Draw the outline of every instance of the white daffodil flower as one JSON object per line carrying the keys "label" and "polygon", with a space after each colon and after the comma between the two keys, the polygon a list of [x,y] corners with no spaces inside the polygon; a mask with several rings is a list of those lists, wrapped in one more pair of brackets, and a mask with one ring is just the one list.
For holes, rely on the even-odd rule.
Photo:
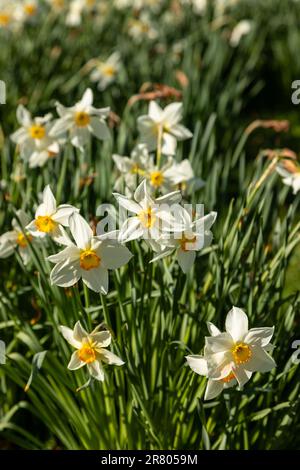
{"label": "white daffodil flower", "polygon": [[178,205],[181,199],[180,191],[176,191],[156,199],[153,199],[148,192],[146,180],[143,180],[134,193],[134,200],[117,193],[113,193],[119,205],[135,215],[125,220],[121,228],[118,239],[122,242],[128,242],[132,240],[136,240],[142,238],[156,251],[161,247],[158,241],[161,237],[162,231],[165,226],[171,227],[174,222],[174,217],[170,210],[170,205]]}
{"label": "white daffodil flower", "polygon": [[12,219],[12,226],[13,230],[5,233],[0,237],[0,258],[6,258],[12,255],[17,248],[19,253],[23,260],[24,264],[28,263],[30,259],[30,251],[28,247],[28,242],[32,242],[33,238],[31,234],[24,229],[30,221],[30,217],[22,210],[17,210],[17,218]]}
{"label": "white daffodil flower", "polygon": [[170,171],[174,164],[175,165],[173,157],[169,156],[166,161],[162,166],[158,167],[154,162],[154,158],[155,157],[151,156],[148,161],[145,176],[148,182],[149,187],[153,191],[159,191],[164,194],[165,193],[169,193],[175,189],[179,189],[172,184],[171,174]]}
{"label": "white daffodil flower", "polygon": [[200,178],[195,177],[193,169],[189,160],[185,159],[178,163],[174,161],[172,165],[168,168],[166,170],[163,176],[173,188],[180,189],[184,194],[185,192],[189,193],[196,191],[205,185],[205,182]]}
{"label": "white daffodil flower", "polygon": [[0,3],[0,30],[1,28],[5,29],[9,29],[14,26],[15,16],[15,6],[11,0],[2,0]]}
{"label": "white daffodil flower", "polygon": [[77,350],[72,354],[71,359],[68,365],[68,370],[76,370],[86,365],[90,374],[95,380],[104,381],[105,378],[102,363],[120,366],[124,364],[124,361],[110,351],[106,349],[111,343],[111,333],[107,330],[99,331],[99,326],[90,333],[89,333],[84,329],[79,321],[75,325],[73,330],[65,326],[60,326],[60,330],[63,336],[70,345]]}
{"label": "white daffodil flower", "polygon": [[[267,372],[276,367],[275,360],[266,352],[271,349],[270,341],[273,335],[274,327],[248,329],[248,318],[244,311],[234,306],[227,315],[225,324],[226,328],[226,332],[219,332],[210,337],[206,337],[205,348],[205,356],[208,366],[208,377],[212,379],[223,380],[228,372],[229,367],[241,388],[250,378],[253,372]],[[210,325],[210,329],[216,330],[215,325]]]}
{"label": "white daffodil flower", "polygon": [[[208,378],[207,386],[205,391],[204,400],[209,400],[213,399],[219,395],[223,390],[237,385],[237,381],[229,365],[227,365],[222,372],[224,376],[222,379],[212,379]],[[199,375],[203,376],[208,377],[208,367],[207,360],[205,357],[198,355],[191,355],[186,357],[187,363],[192,370]]]}
{"label": "white daffodil flower", "polygon": [[97,88],[101,91],[105,90],[110,84],[114,82],[121,68],[121,61],[119,52],[115,52],[110,55],[106,61],[96,60],[95,62],[95,66],[93,70],[90,75],[91,82],[97,82]]}
{"label": "white daffodil flower", "polygon": [[75,211],[79,211],[73,205],[64,204],[57,206],[56,201],[49,185],[47,185],[43,191],[42,202],[37,208],[34,220],[25,227],[32,236],[42,238],[48,235],[55,241],[63,244],[66,236],[63,226],[68,227],[68,222],[70,215]]}
{"label": "white daffodil flower", "polygon": [[67,108],[57,102],[57,111],[60,117],[54,124],[50,132],[50,136],[57,137],[62,135],[66,132],[69,132],[72,145],[81,149],[89,142],[90,134],[101,140],[106,140],[110,138],[110,133],[105,120],[108,116],[110,109],[109,107],[97,109],[92,106],[93,102],[93,95],[92,90],[88,88],[85,92],[82,98],[75,106]]}
{"label": "white daffodil flower", "polygon": [[128,35],[132,37],[135,42],[139,44],[146,39],[151,41],[156,39],[159,35],[158,31],[150,17],[149,12],[145,11],[142,11],[137,18],[131,17],[127,23],[127,27]]}
{"label": "white daffodil flower", "polygon": [[[109,234],[94,236],[91,228],[82,216],[74,212],[69,219],[69,225],[71,233],[75,241],[75,244],[66,236],[64,243],[67,247],[59,253],[48,257],[48,260],[56,264],[52,270],[50,276],[51,283],[63,287],[68,287],[74,285],[81,278],[86,285],[95,292],[101,292],[106,295],[108,291],[108,270],[115,270],[128,263],[133,254],[125,247],[121,245],[114,239],[109,239]],[[116,236],[115,231],[112,235]]]}
{"label": "white daffodil flower", "polygon": [[48,134],[53,126],[53,122],[50,122],[52,115],[48,114],[43,117],[38,117],[32,118],[30,113],[23,105],[19,105],[16,113],[18,122],[20,123],[22,127],[12,134],[11,138],[19,147],[21,156],[24,160],[29,161],[29,165],[31,168],[39,166],[43,166],[48,159],[58,154],[60,149],[59,142]]}
{"label": "white daffodil flower", "polygon": [[[292,187],[293,191],[293,194],[297,194],[300,189],[300,168],[294,164],[293,163],[289,165],[288,165],[286,169],[283,165],[278,165],[276,168],[277,173],[282,177],[282,180],[285,185]],[[289,167],[290,171],[288,169]]]}
{"label": "white daffodil flower", "polygon": [[203,187],[205,183],[200,178],[196,178],[189,160],[185,159],[178,164],[173,157],[169,156],[165,164],[160,167],[155,165],[153,155],[149,155],[147,144],[138,144],[131,153],[130,158],[118,155],[113,155],[113,159],[120,175],[117,179],[114,188],[118,191],[123,190],[123,183],[129,189],[129,193],[133,192],[142,179],[147,179],[149,186],[152,190],[158,190],[164,194],[178,189],[183,193],[188,192],[195,191]]}
{"label": "white daffodil flower", "polygon": [[180,141],[191,138],[193,134],[186,128],[180,124],[182,117],[182,103],[178,102],[174,102],[162,109],[155,101],[150,101],[149,106],[148,115],[143,115],[138,118],[138,127],[140,134],[140,142],[147,144],[149,151],[154,151],[157,147],[159,139],[161,139],[161,150],[164,155],[174,155],[176,150],[177,140]]}
{"label": "white daffodil flower", "polygon": [[176,226],[171,228],[173,233],[162,233],[161,242],[165,249],[151,261],[153,262],[172,254],[175,248],[178,262],[183,272],[186,273],[192,268],[196,258],[196,252],[210,245],[212,241],[213,236],[210,230],[215,221],[217,216],[217,212],[211,212],[205,216],[198,218],[194,221],[188,211],[182,207],[181,208],[177,215],[178,220]]}
{"label": "white daffodil flower", "polygon": [[25,23],[26,21],[30,21],[37,16],[39,7],[38,2],[38,0],[24,0],[18,5],[16,5],[16,20],[21,23]]}
{"label": "white daffodil flower", "polygon": [[113,159],[119,172],[121,173],[121,178],[117,180],[115,187],[116,189],[122,187],[122,182],[124,182],[130,191],[133,192],[142,180],[146,179],[151,190],[158,190],[164,193],[172,191],[175,185],[172,184],[171,179],[166,176],[167,171],[173,165],[174,161],[172,157],[168,157],[167,161],[160,169],[154,162],[154,157],[149,154],[146,144],[138,144],[131,154],[131,157],[124,157],[117,155],[113,155]]}
{"label": "white daffodil flower", "polygon": [[113,160],[120,175],[115,182],[114,189],[118,191],[122,191],[124,184],[128,188],[130,193],[134,192],[134,191],[140,182],[140,178],[145,179],[146,170],[150,158],[146,144],[138,144],[133,150],[130,155],[130,157],[118,155],[116,154],[112,155]]}

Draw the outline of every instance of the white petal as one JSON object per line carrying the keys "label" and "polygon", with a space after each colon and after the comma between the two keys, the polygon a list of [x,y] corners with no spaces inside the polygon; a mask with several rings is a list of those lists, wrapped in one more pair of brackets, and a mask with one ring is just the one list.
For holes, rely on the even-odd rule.
{"label": "white petal", "polygon": [[88,338],[88,336],[89,336],[87,332],[82,326],[80,322],[78,320],[74,326],[73,334],[75,339],[76,340],[81,343],[83,340],[84,339]]}
{"label": "white petal", "polygon": [[274,327],[266,327],[264,328],[256,328],[250,329],[244,339],[244,342],[251,345],[255,345],[263,347],[267,346],[271,340],[272,337],[274,333]]}
{"label": "white petal", "polygon": [[163,111],[161,107],[154,101],[150,101],[148,111],[148,115],[156,122],[160,122],[162,119],[163,115]]}
{"label": "white petal", "polygon": [[207,326],[208,330],[211,335],[212,336],[216,336],[220,334],[221,334],[221,332],[213,323],[209,322],[207,322]]}
{"label": "white petal", "polygon": [[83,282],[92,290],[96,292],[102,292],[103,294],[107,294],[108,290],[108,272],[105,268],[99,267],[101,268],[95,268],[88,271],[86,270],[81,270],[81,274]]}
{"label": "white petal", "polygon": [[101,118],[104,119],[108,117],[110,112],[110,107],[100,108],[95,108],[91,106],[90,109],[90,115],[96,116]]}
{"label": "white petal", "polygon": [[218,380],[208,380],[204,398],[205,402],[206,400],[210,400],[216,397],[223,391],[224,387],[224,383]]}
{"label": "white petal", "polygon": [[77,349],[78,349],[81,347],[81,343],[77,340],[74,338],[73,331],[72,329],[64,326],[59,326],[59,329],[63,336],[69,344],[70,344]]}
{"label": "white petal", "polygon": [[128,242],[142,237],[144,232],[141,226],[140,220],[136,217],[131,217],[124,222],[119,233],[119,238],[120,242]]}
{"label": "white petal", "polygon": [[113,195],[116,199],[119,205],[124,208],[133,213],[138,214],[142,209],[139,204],[128,198],[127,197],[117,193],[113,193]]}
{"label": "white petal", "polygon": [[172,126],[170,130],[171,133],[179,140],[185,140],[191,138],[193,135],[191,131],[182,125],[181,124],[177,124],[173,126]]}
{"label": "white petal", "polygon": [[114,155],[113,153],[112,158],[117,168],[120,172],[125,173],[130,172],[130,171],[133,166],[133,162],[128,157],[115,154]]}
{"label": "white petal", "polygon": [[56,210],[56,201],[54,196],[49,185],[47,185],[44,190],[43,193],[43,202],[45,210],[45,214],[48,215],[53,215]]}
{"label": "white petal", "polygon": [[16,245],[9,241],[5,241],[7,242],[0,242],[0,258],[5,259],[13,254],[15,249]]}
{"label": "white petal", "polygon": [[61,118],[56,120],[51,128],[49,132],[49,136],[54,137],[58,137],[62,136],[65,132],[69,131],[74,125],[74,122],[71,115],[70,114],[63,117]]}
{"label": "white petal", "polygon": [[119,366],[123,365],[124,363],[124,361],[116,355],[110,351],[103,349],[102,349],[100,353],[98,353],[102,361],[107,363],[109,364],[113,364]]}
{"label": "white petal", "polygon": [[180,191],[178,190],[177,190],[162,196],[156,199],[156,203],[162,204],[166,203],[171,205],[176,204],[178,204],[182,199],[182,195]]}
{"label": "white petal", "polygon": [[139,203],[140,203],[145,200],[151,205],[152,201],[152,199],[151,199],[147,189],[147,182],[145,178],[139,185],[136,189],[134,195],[134,199]]}
{"label": "white petal", "polygon": [[124,246],[116,242],[108,241],[103,241],[103,242],[100,248],[100,256],[104,266],[109,269],[117,269],[126,264],[127,264],[132,257],[132,253]]}
{"label": "white petal", "polygon": [[157,133],[155,130],[155,122],[148,116],[140,116],[137,121],[138,131],[139,129],[140,135],[140,140],[142,144],[146,144],[148,149],[150,152],[156,149],[157,143]]}
{"label": "white petal", "polygon": [[59,263],[67,261],[65,260],[74,261],[80,257],[80,249],[78,249],[74,244],[73,246],[69,246],[60,252],[56,254],[48,256],[48,260],[53,263]]}
{"label": "white petal", "polygon": [[207,345],[205,348],[205,357],[207,361],[208,377],[215,379],[222,379],[228,376],[228,375],[232,369],[232,357],[231,353],[226,351],[222,352],[212,353],[209,347]]}
{"label": "white petal", "polygon": [[170,134],[166,133],[163,133],[162,146],[162,153],[166,155],[175,155],[176,150],[177,142],[176,138]]}
{"label": "white petal", "polygon": [[93,233],[92,229],[82,216],[78,212],[74,212],[69,218],[69,222],[70,230],[75,241],[78,247],[82,249],[85,249],[89,247]]}
{"label": "white petal", "polygon": [[252,372],[258,371],[259,372],[268,372],[277,366],[274,360],[262,347],[258,346],[252,346],[251,349],[252,353],[252,357],[251,358],[248,362],[244,364],[245,369]]}
{"label": "white petal", "polygon": [[78,212],[79,210],[73,206],[72,205],[64,204],[65,205],[60,205],[57,209],[55,214],[52,217],[53,220],[67,227],[69,226],[69,218],[74,212]]}
{"label": "white petal", "polygon": [[106,123],[102,122],[99,118],[95,117],[92,117],[91,120],[90,125],[92,133],[99,139],[102,140],[106,140],[110,139],[110,133]]}
{"label": "white petal", "polygon": [[86,128],[75,127],[77,128],[71,129],[70,136],[71,142],[73,146],[82,150],[83,150],[84,146],[89,143],[90,139],[90,134],[89,129],[85,127]]}
{"label": "white petal", "polygon": [[[22,146],[25,144],[29,137],[28,131],[26,129],[22,128],[20,128],[11,135],[10,137],[13,142],[21,146]],[[23,149],[21,149],[21,153],[23,153]]]}
{"label": "white petal", "polygon": [[167,124],[171,127],[179,122],[182,118],[182,106],[183,108],[182,102],[174,102],[165,107],[163,114],[163,116],[164,122],[169,123]]}
{"label": "white petal", "polygon": [[205,358],[201,356],[197,355],[189,355],[191,356],[186,356],[186,359],[191,369],[198,374],[203,376],[207,376],[208,375],[207,362]]}
{"label": "white petal", "polygon": [[104,348],[109,346],[111,342],[111,333],[107,330],[103,331],[97,331],[94,333],[93,331],[90,335],[90,339],[91,337],[92,341],[97,343],[96,349],[97,348]]}
{"label": "white petal", "polygon": [[78,281],[80,277],[79,272],[73,265],[67,261],[63,263],[58,263],[52,270],[50,274],[50,279],[51,283],[63,287],[69,287],[73,285]]}
{"label": "white petal", "polygon": [[150,263],[155,262],[166,257],[171,255],[173,253],[174,249],[175,248],[171,248],[169,249],[165,249],[165,250],[158,253],[158,255],[151,259]]}
{"label": "white petal", "polygon": [[239,367],[238,365],[237,367],[233,366],[232,369],[232,371],[239,385],[239,387],[243,387],[249,380],[250,379],[252,374],[248,372],[241,366]]}
{"label": "white petal", "polygon": [[16,113],[18,121],[21,125],[25,127],[29,127],[31,125],[32,121],[30,112],[22,105],[19,105]]}
{"label": "white petal", "polygon": [[95,379],[100,381],[104,381],[104,372],[101,364],[97,360],[89,364],[88,365],[88,369],[90,373]]}
{"label": "white petal", "polygon": [[213,353],[225,352],[231,350],[233,346],[233,342],[231,336],[227,333],[224,332],[216,336],[208,337],[205,338],[206,342],[206,344]]}
{"label": "white petal", "polygon": [[63,227],[62,225],[57,225],[55,229],[51,232],[49,234],[54,241],[59,244],[66,246],[72,246],[74,245],[71,241],[67,233]]}
{"label": "white petal", "polygon": [[245,312],[239,308],[233,307],[227,315],[225,324],[227,333],[231,335],[234,341],[234,342],[243,341],[244,338],[248,331],[248,318]]}
{"label": "white petal", "polygon": [[192,267],[195,261],[196,255],[195,251],[183,251],[183,250],[179,248],[177,256],[178,262],[183,272],[186,273],[191,270]]}
{"label": "white petal", "polygon": [[68,365],[68,369],[71,370],[76,370],[84,366],[85,364],[85,362],[81,361],[78,355],[78,351],[74,351],[72,355],[70,361]]}
{"label": "white petal", "polygon": [[93,93],[91,89],[89,87],[84,93],[82,98],[80,102],[78,104],[84,108],[87,108],[91,106],[93,102]]}
{"label": "white petal", "polygon": [[213,212],[211,212],[205,216],[204,217],[204,229],[205,231],[209,230],[214,223],[217,217],[217,212],[211,211]]}

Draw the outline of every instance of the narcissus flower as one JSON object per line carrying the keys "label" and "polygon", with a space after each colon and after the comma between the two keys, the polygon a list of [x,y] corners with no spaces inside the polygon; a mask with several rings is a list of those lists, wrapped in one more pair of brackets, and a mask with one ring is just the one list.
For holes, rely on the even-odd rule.
{"label": "narcissus flower", "polygon": [[3,28],[7,29],[11,28],[14,24],[15,16],[15,7],[11,1],[12,0],[2,0],[0,3],[0,29]]}
{"label": "narcissus flower", "polygon": [[148,12],[142,11],[139,16],[135,18],[131,17],[127,23],[127,27],[128,35],[131,36],[136,43],[142,43],[145,39],[150,40],[154,40],[160,35],[150,16]]}
{"label": "narcissus flower", "polygon": [[149,105],[148,115],[143,115],[138,118],[138,127],[140,134],[140,141],[148,146],[150,152],[156,149],[159,141],[161,138],[161,150],[164,155],[174,155],[176,150],[177,142],[186,139],[191,138],[193,134],[186,128],[180,124],[182,117],[182,103],[176,102],[170,104],[163,109],[155,102],[151,101]]}
{"label": "narcissus flower", "polygon": [[162,244],[166,247],[162,253],[155,257],[152,261],[171,255],[175,249],[178,262],[184,273],[187,273],[192,267],[196,258],[196,252],[210,245],[212,241],[213,236],[210,230],[215,221],[217,216],[217,212],[212,212],[205,216],[198,218],[193,221],[189,212],[182,207],[180,212],[178,214],[178,219],[176,226],[172,228],[173,233],[164,233],[161,238]]}
{"label": "narcissus flower", "polygon": [[147,144],[138,144],[131,153],[130,158],[125,156],[113,155],[113,159],[120,175],[115,184],[115,189],[119,191],[123,188],[123,182],[125,185],[125,192],[127,188],[131,194],[143,179],[147,179],[149,188],[154,191],[158,191],[164,194],[178,189],[183,193],[189,193],[197,190],[205,184],[200,178],[196,178],[189,160],[185,159],[180,162],[176,162],[172,156],[168,156],[165,162],[159,167],[155,164],[153,155],[149,155]]}
{"label": "narcissus flower", "polygon": [[114,188],[115,190],[120,191],[122,190],[125,184],[125,190],[128,189],[131,194],[136,188],[140,182],[140,180],[145,178],[146,171],[150,157],[148,151],[146,144],[139,144],[131,151],[130,157],[114,154],[112,157],[118,171],[119,175],[115,183]]}
{"label": "narcissus flower", "polygon": [[119,205],[135,215],[125,220],[120,230],[119,239],[122,243],[142,238],[156,251],[159,250],[158,240],[160,239],[163,228],[166,226],[170,227],[174,221],[174,217],[168,207],[172,204],[177,204],[181,199],[180,191],[175,191],[159,198],[153,199],[148,192],[146,180],[144,180],[135,191],[133,200],[126,197],[120,194],[113,193]]}
{"label": "narcissus flower", "polygon": [[30,217],[22,210],[17,210],[17,218],[12,219],[12,226],[13,230],[5,233],[0,237],[0,258],[6,258],[12,255],[17,248],[18,251],[23,260],[24,264],[28,263],[30,259],[30,250],[28,246],[29,242],[33,241],[32,235],[26,231],[25,226],[30,222]]}
{"label": "narcissus flower", "polygon": [[121,67],[121,63],[120,56],[119,52],[115,52],[110,55],[106,61],[95,60],[95,67],[91,73],[90,78],[92,82],[97,82],[98,89],[102,91],[106,89],[110,84],[114,82],[119,72]]}
{"label": "narcissus flower", "polygon": [[11,138],[19,147],[21,156],[24,160],[29,161],[29,165],[31,168],[39,166],[43,166],[50,157],[59,153],[60,147],[58,140],[53,138],[49,134],[53,124],[51,121],[52,115],[48,114],[43,117],[38,117],[32,118],[30,113],[23,105],[19,105],[17,109],[17,119],[22,127],[12,134]]}
{"label": "narcissus flower", "polygon": [[90,375],[97,380],[104,381],[105,378],[102,363],[120,366],[124,364],[124,361],[110,351],[106,349],[111,343],[111,333],[107,330],[99,331],[99,326],[90,333],[89,333],[84,329],[79,321],[75,325],[73,330],[65,326],[60,326],[60,331],[64,337],[72,347],[76,348],[76,351],[72,354],[71,359],[68,365],[68,369],[72,370],[76,370],[82,367],[87,366]]}
{"label": "narcissus flower", "polygon": [[110,134],[107,125],[105,121],[108,116],[110,110],[109,107],[98,109],[92,106],[93,102],[93,94],[91,89],[87,89],[82,98],[75,106],[69,108],[65,107],[59,103],[57,103],[57,111],[60,117],[54,124],[50,132],[50,135],[56,137],[61,136],[66,132],[70,133],[71,144],[81,149],[89,142],[90,134],[92,134],[100,140],[106,140],[110,138]]}
{"label": "narcissus flower", "polygon": [[250,379],[253,372],[267,372],[273,369],[276,365],[275,361],[268,353],[272,348],[270,342],[274,331],[274,327],[267,327],[248,329],[248,318],[244,311],[234,306],[227,315],[225,324],[226,326],[226,332],[221,332],[213,323],[208,323],[208,328],[212,336],[206,337],[204,353],[205,367],[203,362],[202,357],[188,356],[187,359],[192,368],[201,375],[206,375],[212,382],[209,383],[208,395],[212,398],[222,391],[224,383],[229,384],[235,378],[240,388]]}
{"label": "narcissus flower", "polygon": [[108,270],[115,270],[128,263],[132,256],[131,252],[125,247],[121,245],[114,239],[108,239],[109,234],[94,236],[91,228],[87,222],[77,213],[73,213],[69,219],[69,225],[71,233],[75,241],[75,244],[66,236],[62,243],[67,246],[64,250],[57,254],[48,257],[49,261],[55,263],[56,265],[51,272],[50,277],[51,283],[63,287],[68,287],[74,285],[81,278],[88,287],[96,292],[108,293]]}
{"label": "narcissus flower", "polygon": [[180,162],[173,161],[173,163],[170,167],[165,170],[164,176],[172,188],[181,190],[181,192],[190,194],[192,192],[196,191],[205,185],[205,183],[202,179],[195,176],[193,169],[189,160],[185,159]]}
{"label": "narcissus flower", "polygon": [[39,5],[37,0],[23,0],[22,4],[20,5],[20,9],[19,16],[20,14],[20,19],[23,19],[23,21],[30,20],[36,16],[38,12]]}
{"label": "narcissus flower", "polygon": [[56,201],[49,185],[47,185],[43,192],[42,202],[38,207],[35,214],[35,218],[32,222],[28,224],[26,228],[32,236],[42,238],[48,235],[58,243],[64,243],[66,235],[63,226],[67,227],[68,225],[69,216],[74,212],[79,211],[74,206],[66,204],[60,205],[57,207]]}

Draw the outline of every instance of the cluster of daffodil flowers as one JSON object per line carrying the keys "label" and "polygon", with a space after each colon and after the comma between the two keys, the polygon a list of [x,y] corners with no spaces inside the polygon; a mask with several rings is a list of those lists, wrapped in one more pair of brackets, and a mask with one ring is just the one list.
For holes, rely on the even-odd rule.
{"label": "cluster of daffodil flowers", "polygon": [[81,100],[72,107],[68,108],[57,102],[57,107],[58,119],[52,120],[52,114],[48,114],[42,117],[38,117],[32,118],[31,114],[23,105],[19,105],[17,112],[17,119],[21,127],[10,137],[18,146],[22,158],[29,163],[30,168],[43,166],[50,157],[57,157],[68,136],[73,146],[83,150],[84,146],[88,143],[91,135],[101,140],[107,140],[110,136],[106,122],[109,112],[109,108],[104,108],[98,109],[93,107],[93,94],[91,89],[87,89]]}
{"label": "cluster of daffodil flowers", "polygon": [[[44,188],[41,202],[36,209],[34,220],[22,210],[18,210],[12,222],[13,229],[0,237],[0,257],[7,258],[17,249],[24,263],[29,264],[32,244],[45,242],[49,238],[63,249],[46,258],[55,265],[50,274],[50,283],[65,288],[75,285],[81,279],[88,288],[104,295],[108,293],[109,271],[118,269],[127,264],[133,255],[125,243],[140,240],[154,253],[151,262],[175,256],[184,274],[190,271],[196,259],[196,253],[211,244],[213,238],[211,228],[217,217],[216,211],[206,215],[187,209],[182,202],[184,197],[204,185],[203,181],[195,177],[191,164],[187,159],[177,162],[175,156],[178,141],[192,138],[192,132],[182,125],[182,103],[175,102],[162,109],[156,102],[150,101],[148,115],[138,117],[139,141],[129,157],[112,155],[118,174],[115,185],[119,192],[112,193],[120,207],[130,213],[122,222],[118,230],[104,232],[102,225],[98,223],[96,234],[74,206],[67,204],[58,205],[49,185]],[[254,371],[267,372],[274,367],[275,363],[268,353],[271,347],[269,343],[273,333],[273,328],[255,328],[248,331],[248,320],[246,314],[234,306],[226,318],[226,332],[222,333],[211,323],[207,326],[212,336],[207,338],[203,356],[187,356],[188,363],[195,372],[208,378],[208,382],[205,399],[211,399],[218,395],[224,388],[236,385],[243,387]],[[57,153],[62,146],[69,142],[83,152],[92,135],[101,140],[109,139],[110,135],[106,122],[110,108],[94,109],[92,91],[88,88],[82,98],[75,106],[68,108],[57,102],[58,119],[53,121],[51,114],[35,118],[22,106],[18,106],[17,115],[21,128],[12,135],[12,140],[17,143],[21,155],[31,166],[42,165],[50,152]],[[99,326],[89,334],[78,321],[73,330],[61,325],[61,334],[75,349],[67,368],[75,370],[87,365],[90,375],[97,380],[104,381],[103,363],[119,365],[125,364],[119,357],[106,349],[111,344],[111,333]]]}
{"label": "cluster of daffodil flowers", "polygon": [[[203,16],[213,7],[213,13],[218,25],[226,24],[228,20],[228,13],[232,7],[236,7],[239,0],[189,0],[174,0],[169,4],[160,0],[17,0],[13,1],[7,0],[0,0],[0,29],[20,33],[27,24],[34,25],[40,24],[38,20],[45,18],[47,14],[53,17],[63,17],[65,25],[71,28],[79,28],[85,19],[91,19],[100,25],[111,9],[130,11],[131,16],[126,23],[126,31],[131,40],[139,44],[144,40],[153,41],[160,39],[160,27],[156,20],[158,16],[166,24],[183,21],[186,11],[190,11],[197,16]],[[92,81],[98,81],[97,77],[100,75],[99,88],[105,87],[113,81],[118,70],[118,52],[117,55],[111,55],[107,61],[99,60],[92,77]],[[243,36],[248,35],[253,28],[252,20],[244,19],[234,25],[229,36],[229,43],[233,48],[238,45]]]}

